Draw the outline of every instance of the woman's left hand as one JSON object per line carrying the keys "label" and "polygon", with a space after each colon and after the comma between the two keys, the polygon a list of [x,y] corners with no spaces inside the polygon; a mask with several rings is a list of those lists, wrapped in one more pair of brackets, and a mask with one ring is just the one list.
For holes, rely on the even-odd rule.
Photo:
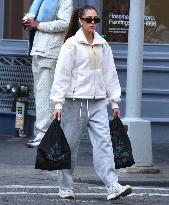
{"label": "woman's left hand", "polygon": [[115,117],[119,117],[120,119],[120,112],[119,108],[114,108],[113,111],[113,116]]}

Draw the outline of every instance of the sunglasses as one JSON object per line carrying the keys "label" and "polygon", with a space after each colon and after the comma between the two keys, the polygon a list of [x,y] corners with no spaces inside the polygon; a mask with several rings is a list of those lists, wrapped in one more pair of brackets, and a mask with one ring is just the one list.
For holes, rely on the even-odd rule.
{"label": "sunglasses", "polygon": [[100,18],[98,18],[98,17],[93,19],[90,17],[86,17],[88,18],[81,18],[81,19],[86,21],[86,23],[90,23],[94,22],[94,24],[95,24],[100,22]]}

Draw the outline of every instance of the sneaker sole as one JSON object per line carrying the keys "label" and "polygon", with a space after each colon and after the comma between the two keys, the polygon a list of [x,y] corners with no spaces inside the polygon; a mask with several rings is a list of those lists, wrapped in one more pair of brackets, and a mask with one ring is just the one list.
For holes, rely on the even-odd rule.
{"label": "sneaker sole", "polygon": [[65,199],[75,199],[75,196],[69,196],[63,197],[65,196],[60,196],[60,198]]}
{"label": "sneaker sole", "polygon": [[28,144],[26,142],[25,146],[28,148],[35,148],[39,146],[40,145],[36,145]]}
{"label": "sneaker sole", "polygon": [[72,200],[76,198],[73,196],[68,196],[70,197],[65,197],[65,199],[71,199]]}
{"label": "sneaker sole", "polygon": [[121,193],[119,197],[125,197],[131,194],[132,192],[132,188],[131,187],[127,188],[124,192]]}
{"label": "sneaker sole", "polygon": [[132,192],[132,188],[130,187],[128,188],[123,192],[117,196],[107,200],[117,200],[121,198],[119,197],[125,197],[131,194]]}

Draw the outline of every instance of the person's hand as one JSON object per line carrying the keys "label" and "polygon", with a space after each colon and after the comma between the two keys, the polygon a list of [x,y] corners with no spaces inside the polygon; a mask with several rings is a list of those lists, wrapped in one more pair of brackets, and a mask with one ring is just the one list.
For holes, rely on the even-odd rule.
{"label": "person's hand", "polygon": [[25,26],[26,20],[24,19],[22,19],[22,23],[21,21],[23,27],[24,27],[25,30],[26,28],[26,24]]}
{"label": "person's hand", "polygon": [[59,109],[55,109],[53,113],[54,118],[57,118],[58,120],[59,122],[61,118],[61,111],[63,110]]}
{"label": "person's hand", "polygon": [[114,108],[113,111],[113,116],[115,117],[119,117],[120,119],[120,112],[119,108]]}
{"label": "person's hand", "polygon": [[25,27],[29,29],[29,30],[36,29],[38,28],[39,22],[35,20],[31,19],[27,19],[25,22],[24,20],[22,24],[25,26],[23,27]]}

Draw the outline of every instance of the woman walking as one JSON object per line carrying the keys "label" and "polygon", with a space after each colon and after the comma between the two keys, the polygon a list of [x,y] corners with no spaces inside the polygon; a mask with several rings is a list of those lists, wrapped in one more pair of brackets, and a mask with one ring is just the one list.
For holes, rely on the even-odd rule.
{"label": "woman walking", "polygon": [[[59,192],[59,196],[63,198],[74,198],[72,173],[75,167],[78,149],[80,141],[80,137],[87,128],[93,149],[93,160],[95,171],[107,188],[107,200],[113,200],[118,198],[121,196],[126,196],[132,192],[132,189],[129,185],[123,186],[118,183],[118,176],[115,169],[112,145],[110,134],[107,107],[107,105],[110,101],[113,113],[116,116],[120,116],[118,104],[121,94],[121,90],[115,66],[111,49],[107,42],[95,30],[97,25],[100,21],[97,10],[92,6],[87,5],[82,8],[74,11],[65,40],[67,40],[61,48],[57,64],[52,88],[50,98],[55,104],[54,116],[60,119],[62,117],[61,124],[71,150],[71,170],[67,169],[57,171],[58,183],[60,187]],[[79,23],[81,27],[79,30]]]}

